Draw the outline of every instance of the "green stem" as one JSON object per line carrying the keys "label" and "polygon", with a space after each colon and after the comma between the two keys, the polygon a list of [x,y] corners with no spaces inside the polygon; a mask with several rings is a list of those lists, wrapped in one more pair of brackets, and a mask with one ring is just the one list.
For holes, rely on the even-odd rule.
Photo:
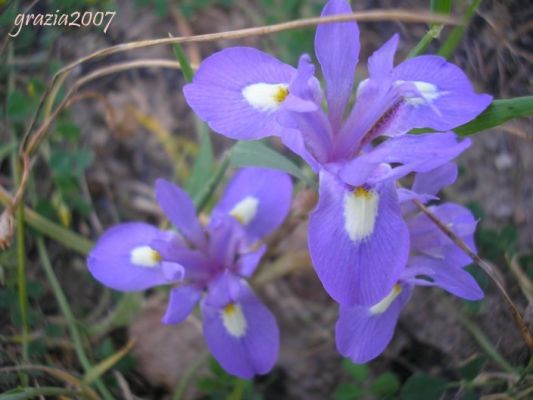
{"label": "green stem", "polygon": [[242,400],[246,383],[248,382],[242,379],[237,379],[234,386],[233,390],[228,397],[228,400]]}
{"label": "green stem", "polygon": [[473,0],[469,7],[468,7],[464,16],[462,24],[455,27],[450,34],[439,50],[438,54],[446,58],[450,58],[460,43],[465,31],[468,26],[470,21],[479,7],[482,0]]}
{"label": "green stem", "polygon": [[198,214],[206,207],[211,197],[220,183],[221,183],[223,177],[230,164],[230,160],[229,153],[226,153],[218,169],[213,176],[207,183],[201,191],[193,199],[195,205],[197,209]]}
{"label": "green stem", "polygon": [[[67,322],[69,330],[78,359],[85,372],[92,370],[92,366],[85,352],[81,335],[78,329],[76,320],[71,310],[67,299],[56,276],[50,261],[43,238],[38,236],[36,240],[39,255],[44,269],[60,308]],[[114,398],[100,379],[95,379],[95,385],[105,400],[111,400]]]}
{"label": "green stem", "polygon": [[[28,348],[29,340],[28,311],[29,305],[27,293],[26,268],[26,260],[24,236],[24,208],[22,204],[18,204],[16,211],[17,247],[17,276],[18,296],[20,311],[22,330],[22,335],[23,339],[22,346],[22,357],[25,363],[29,363],[29,353]],[[14,153],[13,158],[13,165],[15,178],[15,182],[18,184],[20,180],[20,164],[16,155]],[[23,386],[28,385],[27,375],[23,374]]]}
{"label": "green stem", "polygon": [[[80,235],[73,232],[51,221],[37,213],[28,207],[24,207],[24,217],[27,224],[39,232],[60,243],[72,250],[76,251],[82,255],[87,255],[94,244],[89,240]],[[4,190],[0,186],[0,204],[7,207],[11,201],[11,196]]]}
{"label": "green stem", "polygon": [[409,53],[406,58],[408,59],[419,55],[425,52],[432,41],[440,36],[440,34],[443,28],[443,25],[435,25],[430,28],[418,43]]}
{"label": "green stem", "polygon": [[492,360],[502,368],[502,370],[514,375],[517,372],[514,369],[497,350],[481,330],[478,326],[473,323],[460,312],[457,312],[456,315],[458,319],[463,325],[471,334],[480,346]]}

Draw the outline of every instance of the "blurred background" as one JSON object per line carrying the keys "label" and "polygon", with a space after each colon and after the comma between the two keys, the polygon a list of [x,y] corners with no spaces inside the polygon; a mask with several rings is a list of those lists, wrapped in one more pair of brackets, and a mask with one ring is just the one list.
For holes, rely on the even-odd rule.
{"label": "blurred background", "polygon": [[[270,374],[245,383],[225,374],[207,354],[198,318],[190,318],[178,327],[159,324],[167,302],[165,289],[126,295],[108,290],[92,279],[86,268],[85,253],[105,229],[119,222],[138,220],[161,223],[164,219],[153,197],[152,184],[157,177],[165,177],[185,186],[198,151],[198,126],[180,91],[185,82],[179,70],[167,68],[129,68],[84,84],[50,127],[47,138],[37,151],[24,203],[33,211],[13,245],[0,253],[0,389],[6,391],[19,387],[53,387],[83,391],[87,360],[92,374],[86,381],[103,383],[115,398],[171,399],[353,399],[380,398],[423,399],[524,399],[533,397],[528,352],[504,303],[487,277],[475,265],[469,268],[487,294],[483,302],[460,301],[437,289],[418,289],[401,317],[392,343],[381,357],[362,367],[342,359],[335,350],[334,331],[338,307],[327,297],[310,264],[307,253],[305,217],[292,221],[295,225],[261,266],[283,272],[257,283],[259,294],[273,311],[281,327],[282,343],[278,364]],[[16,187],[16,152],[54,72],[83,56],[115,44],[157,38],[218,32],[317,16],[325,2],[317,0],[112,0],[0,1],[0,109],[2,117],[0,139],[0,210]],[[468,206],[480,220],[476,239],[480,255],[497,266],[509,293],[530,324],[533,320],[533,138],[531,118],[515,120],[473,137],[473,146],[459,158],[460,172],[459,182],[445,190],[444,198]],[[500,99],[531,94],[533,62],[533,7],[529,0],[482,0],[451,60],[464,69],[478,90]],[[314,27],[259,37],[185,45],[184,50],[193,66],[215,51],[233,45],[255,46],[294,65],[301,53],[313,53]],[[402,61],[429,29],[427,25],[390,22],[361,23],[361,51],[356,80],[366,78],[366,58],[396,31],[402,36],[396,62]],[[8,36],[18,13],[70,13],[78,11],[117,11],[106,33],[101,26],[23,26],[16,37]],[[78,65],[64,82],[66,87],[103,67],[135,60],[161,59],[176,60],[172,47],[164,45],[117,53]],[[429,11],[428,1],[352,0],[353,10],[400,8]],[[19,284],[17,249],[24,255],[29,315],[21,316]],[[313,208],[312,193],[299,183],[292,214],[301,216]],[[233,142],[215,134],[211,136],[217,159]],[[461,0],[453,1],[452,15],[464,16],[471,2]],[[39,232],[51,226],[63,228],[55,234],[65,240],[42,239]],[[432,41],[427,52],[435,54],[444,40]],[[62,292],[73,315],[66,313],[57,293]],[[74,398],[79,395],[59,392],[44,397]],[[49,262],[57,278],[56,285],[45,265]],[[67,88],[57,91],[58,102],[65,96]],[[452,28],[444,28],[440,36],[445,38]],[[28,335],[21,335],[26,318]],[[88,359],[80,360],[80,346]],[[73,338],[72,327],[80,334]]]}

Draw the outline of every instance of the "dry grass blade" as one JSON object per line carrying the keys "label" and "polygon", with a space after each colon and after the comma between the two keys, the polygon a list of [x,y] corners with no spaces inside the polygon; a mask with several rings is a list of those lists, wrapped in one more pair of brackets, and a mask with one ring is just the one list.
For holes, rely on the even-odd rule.
{"label": "dry grass blade", "polygon": [[443,233],[447,236],[460,248],[469,255],[472,260],[488,275],[495,284],[504,301],[508,307],[512,317],[516,324],[525,343],[531,352],[533,352],[533,336],[517,307],[511,299],[497,275],[498,275],[493,265],[484,260],[469,248],[467,244],[452,231],[422,203],[418,200],[414,200],[417,207],[433,221]]}
{"label": "dry grass blade", "polygon": [[82,380],[78,378],[67,372],[57,368],[50,367],[42,365],[24,365],[9,367],[0,368],[0,372],[24,371],[41,371],[78,389],[85,395],[89,398],[95,400],[99,400],[100,398],[94,390],[86,383]]}
{"label": "dry grass blade", "polygon": [[422,11],[413,11],[401,9],[392,9],[388,10],[372,10],[346,14],[309,18],[263,26],[222,32],[191,36],[174,37],[146,40],[115,45],[95,52],[79,59],[58,71],[57,75],[61,75],[71,70],[86,61],[124,51],[159,45],[181,43],[206,42],[220,40],[237,39],[246,37],[266,35],[279,32],[313,26],[323,23],[328,23],[352,21],[364,22],[385,21],[398,21],[406,23],[437,23],[451,25],[457,25],[461,22],[453,17]]}

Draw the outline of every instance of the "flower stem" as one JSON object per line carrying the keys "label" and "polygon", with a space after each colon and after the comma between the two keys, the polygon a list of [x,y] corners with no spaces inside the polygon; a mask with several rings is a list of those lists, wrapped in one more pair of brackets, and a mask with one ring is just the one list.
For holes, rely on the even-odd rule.
{"label": "flower stem", "polygon": [[[38,236],[36,240],[39,255],[44,269],[62,313],[66,320],[78,359],[83,368],[86,372],[94,369],[85,352],[81,335],[78,329],[76,320],[71,310],[67,299],[56,276],[50,261],[43,238]],[[94,380],[94,381],[97,388],[105,400],[111,400],[114,398],[99,378]]]}

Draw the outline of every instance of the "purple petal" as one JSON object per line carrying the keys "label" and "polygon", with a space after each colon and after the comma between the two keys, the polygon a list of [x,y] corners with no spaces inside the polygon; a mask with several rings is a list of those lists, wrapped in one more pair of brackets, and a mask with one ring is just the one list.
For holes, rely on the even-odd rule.
{"label": "purple petal", "polygon": [[[321,172],[320,177],[320,189],[318,206],[310,217],[308,239],[310,254],[317,273],[327,292],[340,304],[349,305],[355,304],[372,305],[389,292],[399,276],[407,261],[409,242],[407,227],[400,214],[400,209],[394,185],[389,183],[377,190],[376,218],[372,230],[366,230],[368,235],[360,239],[355,235],[349,222],[354,222],[347,205],[349,197],[354,195],[341,182],[328,172]],[[357,210],[352,214],[357,215]]]}
{"label": "purple petal", "polygon": [[244,253],[241,253],[240,257],[238,261],[236,272],[241,276],[246,277],[251,277],[255,271],[267,249],[267,245],[263,244],[257,250],[253,251],[248,251]]}
{"label": "purple petal", "polygon": [[201,295],[201,291],[189,285],[173,288],[170,292],[169,300],[166,312],[162,319],[162,323],[167,324],[176,324],[181,322],[187,318],[194,309],[195,306],[200,299]]}
{"label": "purple petal", "polygon": [[261,239],[279,227],[286,217],[290,209],[292,194],[292,181],[287,174],[276,170],[254,167],[239,170],[229,182],[224,193],[212,213],[214,215],[220,214],[231,215],[241,223],[247,235],[252,239]]}
{"label": "purple petal", "polygon": [[447,163],[431,171],[423,173],[416,173],[412,189],[415,192],[427,195],[435,195],[443,188],[454,183],[457,177],[458,171],[457,165],[454,163]]}
{"label": "purple petal", "polygon": [[271,370],[276,361],[279,348],[279,331],[275,319],[270,312],[252,292],[246,283],[228,275],[225,275],[215,282],[209,292],[208,296],[202,304],[204,334],[209,350],[224,369],[230,373],[244,379],[249,379],[258,374],[266,374]]}
{"label": "purple petal", "polygon": [[432,280],[431,281],[419,279],[415,281],[417,285],[432,286],[437,286],[456,296],[473,301],[479,300],[483,298],[484,294],[474,278],[465,270],[452,265],[448,259],[441,260],[425,256],[415,257],[410,261],[410,265],[406,272],[412,269],[415,271],[419,270],[422,272],[416,276],[423,276]]}
{"label": "purple petal", "polygon": [[155,183],[156,198],[161,208],[171,222],[186,238],[198,247],[204,247],[206,243],[204,232],[196,216],[196,211],[193,203],[188,194],[172,183],[163,179],[158,179]]}
{"label": "purple petal", "polygon": [[[439,259],[447,259],[450,264],[456,267],[462,267],[471,263],[469,256],[449,239],[426,214],[421,213],[408,220],[408,225],[410,234],[412,251]],[[464,207],[453,203],[445,203],[440,205],[428,208],[428,209],[457,235],[475,252],[474,234],[477,222],[470,211]]]}
{"label": "purple petal", "polygon": [[222,268],[232,268],[238,255],[240,249],[248,244],[246,234],[241,224],[234,218],[228,215],[221,213],[216,213],[212,215],[208,228],[210,238],[208,251],[211,258]]}
{"label": "purple petal", "polygon": [[194,78],[192,84],[184,86],[184,94],[188,103],[200,118],[207,122],[214,131],[234,139],[257,139],[273,135],[280,135],[281,129],[276,120],[277,107],[282,103],[281,97],[279,104],[275,101],[276,97],[271,85],[283,85],[287,88],[297,71],[292,67],[267,54],[253,48],[243,47],[234,47],[217,52],[204,60]]}
{"label": "purple petal", "polygon": [[[340,126],[346,105],[351,94],[360,47],[359,40],[359,30],[356,22],[339,22],[318,25],[315,38],[315,52],[322,69],[326,84],[326,95],[330,121],[335,131]],[[323,9],[321,16],[353,13],[349,4],[343,0],[330,0]]]}
{"label": "purple petal", "polygon": [[399,34],[394,34],[386,43],[381,46],[381,48],[375,51],[368,61],[368,65],[369,75],[371,79],[379,79],[388,78],[394,67],[394,56],[398,46],[399,38]]}
{"label": "purple petal", "polygon": [[342,355],[350,358],[354,363],[363,364],[379,356],[385,349],[391,340],[401,311],[408,301],[410,296],[411,288],[407,285],[401,285],[401,292],[387,308],[384,312],[378,313],[373,313],[370,308],[359,306],[348,307],[340,305],[340,310],[339,319],[336,325],[336,337],[337,349]]}
{"label": "purple petal", "polygon": [[396,131],[405,132],[415,128],[430,128],[441,131],[449,130],[468,122],[476,117],[491,103],[492,97],[488,95],[475,93],[471,84],[462,70],[455,65],[438,56],[427,55],[413,58],[405,61],[397,66],[392,72],[391,78],[396,84],[409,83],[414,86],[413,94],[405,97],[405,107],[397,121]]}
{"label": "purple petal", "polygon": [[[387,180],[396,180],[412,172],[426,172],[434,169],[452,160],[469,147],[471,142],[468,138],[459,142],[457,137],[452,131],[443,133],[436,133],[416,135],[406,135],[395,138],[388,139],[373,149],[355,158],[346,164],[340,173],[341,178],[346,182],[355,186]],[[369,179],[373,173],[382,163],[395,163],[400,165],[379,176]]]}
{"label": "purple petal", "polygon": [[[143,223],[125,223],[110,228],[102,235],[95,246],[91,251],[88,258],[88,267],[93,277],[105,285],[119,291],[140,291],[154,286],[171,283],[173,281],[168,279],[163,272],[161,254],[151,247],[151,243],[155,240],[164,241],[172,241],[174,235],[168,232],[164,232],[150,225]],[[184,274],[173,275],[178,278]],[[182,268],[176,265],[177,269]]]}

